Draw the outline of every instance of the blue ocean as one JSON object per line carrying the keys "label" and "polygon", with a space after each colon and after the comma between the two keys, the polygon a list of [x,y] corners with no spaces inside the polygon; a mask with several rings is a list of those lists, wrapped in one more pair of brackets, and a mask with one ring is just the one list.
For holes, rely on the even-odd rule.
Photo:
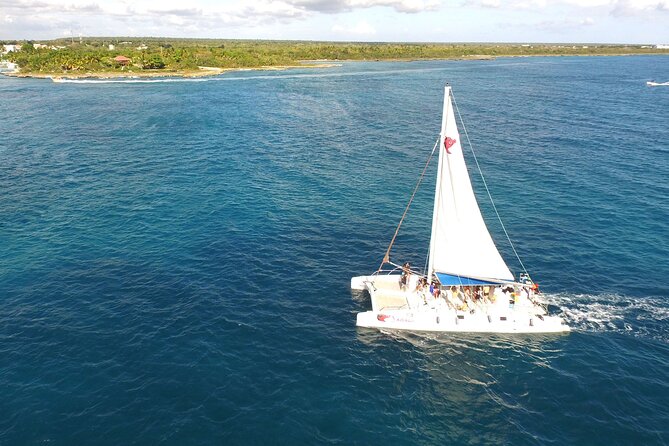
{"label": "blue ocean", "polygon": [[[506,58],[489,61],[343,62],[332,67],[270,72],[236,72],[210,78],[71,82],[0,77],[0,445],[479,445],[663,445],[669,438],[669,87],[647,87],[646,80],[669,81],[669,56]],[[567,335],[501,335],[398,333],[355,328],[355,314],[371,308],[367,294],[350,290],[350,277],[376,271],[440,129],[443,86],[452,84],[454,97],[494,201],[521,259],[552,306],[574,329]],[[392,261],[423,265],[427,254],[436,163],[418,193],[391,254]],[[473,184],[490,231],[513,272],[522,271],[493,212],[472,158],[468,158]]]}

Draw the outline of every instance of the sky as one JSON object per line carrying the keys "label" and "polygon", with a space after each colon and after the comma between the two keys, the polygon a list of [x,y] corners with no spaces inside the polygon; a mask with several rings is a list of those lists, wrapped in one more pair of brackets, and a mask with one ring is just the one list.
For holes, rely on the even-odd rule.
{"label": "sky", "polygon": [[359,0],[251,0],[245,1],[207,0],[0,0],[0,40],[17,39],[41,40],[74,36],[135,36],[344,41],[400,42],[504,42],[669,44],[669,0]]}

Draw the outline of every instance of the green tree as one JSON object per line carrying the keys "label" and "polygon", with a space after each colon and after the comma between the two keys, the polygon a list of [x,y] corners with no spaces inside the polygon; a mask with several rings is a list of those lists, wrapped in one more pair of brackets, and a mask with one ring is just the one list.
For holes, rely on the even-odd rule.
{"label": "green tree", "polygon": [[154,54],[147,59],[143,66],[144,69],[162,69],[166,66],[163,60],[160,55],[156,54]]}

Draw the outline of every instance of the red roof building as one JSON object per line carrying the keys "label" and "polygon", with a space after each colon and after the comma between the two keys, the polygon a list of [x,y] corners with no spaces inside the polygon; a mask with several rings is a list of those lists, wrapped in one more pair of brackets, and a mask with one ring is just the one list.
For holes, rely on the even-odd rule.
{"label": "red roof building", "polygon": [[131,61],[131,59],[121,55],[117,56],[112,60],[121,65],[128,65]]}

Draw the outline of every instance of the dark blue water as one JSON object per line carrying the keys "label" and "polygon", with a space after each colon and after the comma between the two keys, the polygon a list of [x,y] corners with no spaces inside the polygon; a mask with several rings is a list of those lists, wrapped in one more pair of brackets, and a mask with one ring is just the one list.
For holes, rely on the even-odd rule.
{"label": "dark blue water", "polygon": [[[668,57],[498,59],[480,62],[346,63],[339,67],[271,73],[235,73],[203,81],[57,84],[41,80],[0,79],[0,445],[241,444],[515,444],[667,444],[669,440],[669,87],[647,88],[646,79],[667,80]],[[438,133],[444,82],[450,82],[489,187],[522,260],[575,332],[565,336],[431,335],[382,333],[355,328],[355,313],[370,308],[366,295],[348,290],[350,276],[371,273],[378,264]],[[392,252],[396,261],[424,262],[429,234],[433,169]],[[498,224],[490,218],[490,228],[512,270],[520,270]],[[490,205],[480,193],[481,208],[490,217]]]}

